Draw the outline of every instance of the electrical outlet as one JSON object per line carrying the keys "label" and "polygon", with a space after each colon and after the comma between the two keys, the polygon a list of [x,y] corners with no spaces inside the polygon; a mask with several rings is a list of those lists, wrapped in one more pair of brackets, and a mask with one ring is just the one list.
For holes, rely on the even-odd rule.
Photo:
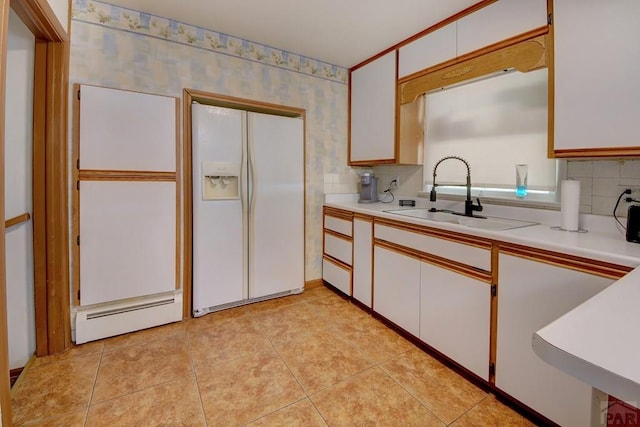
{"label": "electrical outlet", "polygon": [[392,177],[390,182],[389,187],[392,190],[397,190],[399,186],[399,177],[395,176],[396,177]]}

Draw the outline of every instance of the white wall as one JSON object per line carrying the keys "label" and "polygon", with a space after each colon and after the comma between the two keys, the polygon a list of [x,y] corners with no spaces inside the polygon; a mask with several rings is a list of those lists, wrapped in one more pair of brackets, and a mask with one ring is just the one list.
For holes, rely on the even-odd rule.
{"label": "white wall", "polygon": [[59,21],[63,28],[68,34],[69,4],[69,0],[48,0],[48,2]]}
{"label": "white wall", "polygon": [[[9,18],[7,61],[5,118],[6,122],[5,137],[5,213],[7,219],[32,211],[32,123],[34,56],[35,40],[32,34],[12,11]],[[35,313],[34,304],[32,220],[7,229],[5,233],[6,245],[7,310],[8,318],[9,358],[10,369],[23,367],[35,350]]]}
{"label": "white wall", "polygon": [[[81,83],[171,96],[182,97],[183,87],[306,109],[306,231],[305,236],[306,262],[306,281],[321,278],[322,242],[322,207],[324,200],[324,174],[350,174],[347,164],[347,127],[348,85],[334,76],[346,75],[346,70],[325,64],[316,65],[317,61],[248,41],[244,41],[159,17],[151,16],[97,1],[75,0],[72,21],[71,38],[70,83]],[[211,49],[218,42],[228,47]]]}

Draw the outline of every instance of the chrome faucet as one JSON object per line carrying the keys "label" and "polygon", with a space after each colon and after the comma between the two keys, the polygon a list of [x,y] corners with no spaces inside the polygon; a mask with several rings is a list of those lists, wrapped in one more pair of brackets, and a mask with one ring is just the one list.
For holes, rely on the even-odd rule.
{"label": "chrome faucet", "polygon": [[432,188],[430,192],[430,201],[435,203],[436,199],[436,172],[439,165],[444,161],[450,159],[454,159],[458,160],[462,162],[466,165],[467,170],[466,183],[466,192],[465,209],[464,216],[473,216],[473,211],[482,211],[483,208],[480,202],[479,198],[477,198],[477,205],[474,205],[473,201],[471,197],[471,187],[470,166],[468,162],[461,157],[457,156],[447,156],[437,161],[433,169],[433,181]]}

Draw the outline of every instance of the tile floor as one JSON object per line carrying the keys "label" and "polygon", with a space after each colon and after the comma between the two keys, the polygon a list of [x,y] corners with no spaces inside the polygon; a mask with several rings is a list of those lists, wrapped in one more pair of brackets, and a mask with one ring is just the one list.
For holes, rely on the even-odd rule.
{"label": "tile floor", "polygon": [[302,294],[236,308],[177,323],[78,346],[60,355],[37,359],[12,391],[15,425],[44,426],[146,426],[150,425],[185,426],[357,426],[507,426],[532,425],[528,421],[455,373],[346,300],[321,286],[309,289]]}

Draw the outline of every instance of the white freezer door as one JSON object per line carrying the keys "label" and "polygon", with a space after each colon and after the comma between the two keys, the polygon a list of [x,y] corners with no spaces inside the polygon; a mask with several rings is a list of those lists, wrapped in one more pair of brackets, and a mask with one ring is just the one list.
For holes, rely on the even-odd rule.
{"label": "white freezer door", "polygon": [[250,242],[250,260],[249,281],[250,299],[304,287],[304,150],[303,119],[254,113],[248,113],[249,126],[250,214],[249,218]]}
{"label": "white freezer door", "polygon": [[[192,110],[193,235],[193,306],[194,314],[203,309],[237,301],[247,298],[247,265],[245,251],[246,234],[243,224],[246,222],[242,198],[234,200],[203,200],[203,183],[202,162],[221,162],[241,164],[246,157],[243,153],[246,149],[246,136],[246,113],[237,110],[194,104]],[[246,185],[246,179],[241,178],[242,187]],[[246,173],[246,166],[241,169]]]}

